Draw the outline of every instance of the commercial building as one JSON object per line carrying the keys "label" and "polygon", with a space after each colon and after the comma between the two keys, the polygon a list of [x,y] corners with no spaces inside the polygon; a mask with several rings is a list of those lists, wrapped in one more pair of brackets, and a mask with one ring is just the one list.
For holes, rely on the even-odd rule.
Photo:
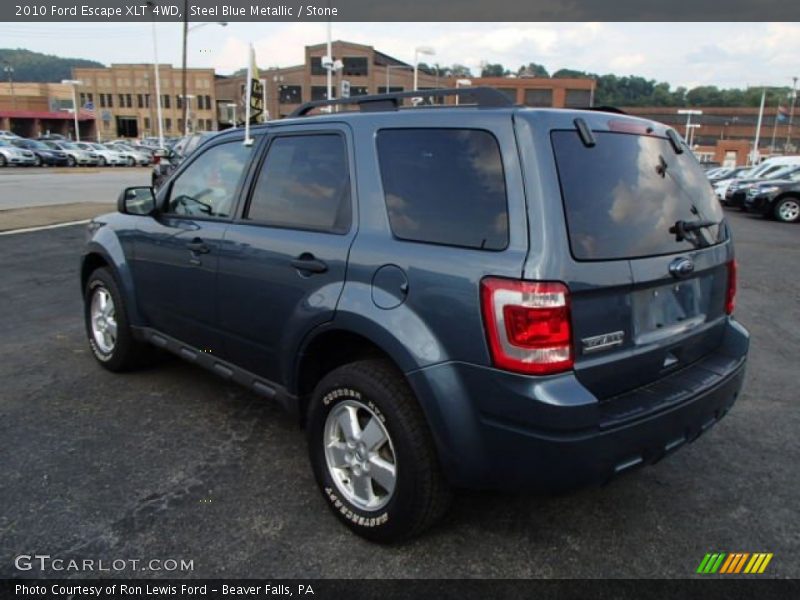
{"label": "commercial building", "polygon": [[[759,114],[759,107],[619,107],[627,113],[667,124],[683,135],[687,133],[687,114],[679,114],[680,110],[702,110],[702,115],[691,115],[691,123],[699,127],[692,127],[692,146],[700,160],[729,165],[734,164],[746,166],[755,140]],[[800,144],[800,132],[795,121],[791,126],[788,118],[780,118],[777,107],[769,107],[764,109],[759,138],[759,154],[761,158],[768,156],[796,153]]]}
{"label": "commercial building", "polygon": [[[0,86],[0,130],[9,130],[23,137],[37,137],[42,134],[53,133],[74,137],[74,119],[71,86],[59,83],[2,82]],[[81,137],[90,138],[94,136],[94,115],[84,112],[79,112],[78,119]]]}
{"label": "commercial building", "polygon": [[[103,140],[122,138],[138,138],[158,135],[155,71],[153,64],[114,64],[106,68],[76,68],[72,69],[73,79],[82,82],[77,88],[79,106],[93,108],[97,124],[97,136]],[[214,69],[187,68],[187,124],[183,122],[182,70],[162,63],[158,68],[159,73],[164,136],[183,135],[184,131],[212,131],[216,129]]]}

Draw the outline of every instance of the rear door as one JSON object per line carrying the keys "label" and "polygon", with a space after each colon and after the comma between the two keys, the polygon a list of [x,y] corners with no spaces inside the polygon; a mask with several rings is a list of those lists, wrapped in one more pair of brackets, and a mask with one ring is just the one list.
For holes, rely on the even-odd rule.
{"label": "rear door", "polygon": [[312,327],[332,319],[344,283],[349,249],[355,233],[353,203],[352,145],[348,128],[337,123],[320,126],[282,127],[267,140],[265,153],[255,171],[248,201],[226,233],[219,264],[220,326],[225,337],[225,353],[233,362],[272,381],[282,383],[282,360],[293,360],[293,345]]}
{"label": "rear door", "polygon": [[650,383],[713,352],[722,342],[730,255],[727,227],[720,207],[699,164],[684,146],[679,153],[661,129],[660,134],[636,121],[612,120],[609,129],[594,131],[595,145],[585,144],[574,128],[552,131],[550,138],[559,180],[571,261],[564,274],[571,291],[577,377],[598,397],[605,398]]}

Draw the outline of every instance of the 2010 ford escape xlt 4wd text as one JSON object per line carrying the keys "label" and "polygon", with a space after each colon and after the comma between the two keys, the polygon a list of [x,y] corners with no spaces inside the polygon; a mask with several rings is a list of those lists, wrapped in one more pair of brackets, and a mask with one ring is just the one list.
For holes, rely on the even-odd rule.
{"label": "2010 ford escape xlt 4wd text", "polygon": [[[451,488],[554,489],[604,482],[638,465],[653,463],[704,432],[728,412],[741,390],[750,335],[733,317],[737,273],[731,237],[718,202],[695,158],[672,129],[616,111],[539,109],[512,106],[502,94],[489,88],[423,92],[432,96],[462,95],[462,106],[401,106],[416,92],[308,103],[290,118],[254,127],[248,144],[241,129],[218,134],[184,162],[155,194],[151,188],[128,188],[120,195],[117,213],[96,218],[90,225],[81,272],[88,339],[97,361],[114,372],[138,366],[160,347],[285,405],[305,425],[312,468],[322,494],[335,515],[361,536],[386,543],[418,535],[446,511]],[[318,107],[347,103],[359,110],[314,115]]]}

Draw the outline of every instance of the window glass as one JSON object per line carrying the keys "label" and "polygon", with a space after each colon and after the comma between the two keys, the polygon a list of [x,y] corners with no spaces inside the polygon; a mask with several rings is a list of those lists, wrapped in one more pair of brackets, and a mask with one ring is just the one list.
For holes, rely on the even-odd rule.
{"label": "window glass", "polygon": [[297,104],[301,102],[302,98],[302,88],[298,85],[283,85],[279,87],[279,104]]}
{"label": "window glass", "polygon": [[177,177],[171,189],[167,212],[172,214],[201,217],[229,217],[235,205],[235,193],[248,159],[251,148],[239,141],[213,146],[204,152]]}
{"label": "window glass", "polygon": [[368,73],[368,61],[367,57],[343,57],[343,76],[366,76]]}
{"label": "window glass", "polygon": [[[575,130],[556,131],[551,134],[566,215],[572,253],[579,260],[605,260],[640,257],[682,252],[719,243],[725,239],[725,228],[719,224],[723,218],[722,209],[702,169],[690,152],[676,154],[669,141],[662,137],[594,131],[595,147],[586,147]],[[713,224],[692,231],[682,239],[671,230],[679,220],[688,223],[706,221]]]}
{"label": "window glass", "polygon": [[351,218],[350,181],[347,163],[345,141],[340,135],[332,134],[277,137],[271,144],[257,181],[246,217],[272,226],[343,233],[349,230]]}
{"label": "window glass", "polygon": [[503,250],[508,245],[508,217],[505,182],[499,146],[494,136],[485,131],[460,129],[392,129],[378,132],[377,142],[382,180],[390,223],[394,235],[401,239],[490,250]]}

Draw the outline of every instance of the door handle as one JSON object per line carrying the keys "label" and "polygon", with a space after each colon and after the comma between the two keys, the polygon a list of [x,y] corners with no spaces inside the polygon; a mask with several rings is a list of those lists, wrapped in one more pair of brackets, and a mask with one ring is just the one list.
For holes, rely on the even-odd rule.
{"label": "door handle", "polygon": [[326,263],[315,258],[312,254],[304,253],[299,257],[291,261],[291,265],[297,270],[312,273],[323,273],[327,271],[328,267]]}
{"label": "door handle", "polygon": [[190,242],[185,245],[192,253],[199,254],[205,254],[210,252],[209,246],[199,238],[196,238]]}

